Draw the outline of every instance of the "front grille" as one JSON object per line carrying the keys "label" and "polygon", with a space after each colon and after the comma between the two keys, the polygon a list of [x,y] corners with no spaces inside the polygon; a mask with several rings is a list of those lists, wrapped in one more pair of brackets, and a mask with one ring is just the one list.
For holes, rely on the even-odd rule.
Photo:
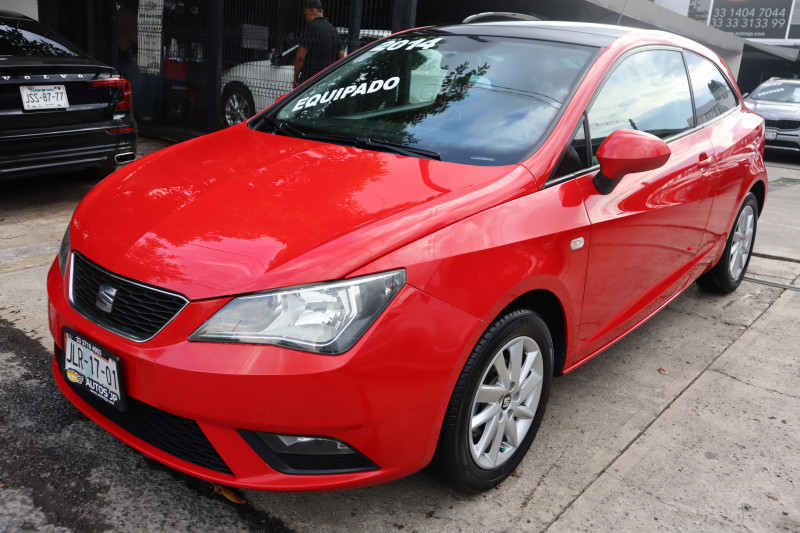
{"label": "front grille", "polygon": [[[73,256],[70,287],[70,300],[73,307],[85,317],[99,326],[136,341],[144,341],[153,337],[171,321],[189,301],[183,296],[139,283],[114,274],[97,265],[75,252]],[[99,295],[102,285],[116,290],[110,312],[101,309],[98,305]]]}
{"label": "front grille", "polygon": [[781,130],[793,130],[800,129],[800,120],[782,120],[766,119],[765,123],[767,127],[773,128]]}
{"label": "front grille", "polygon": [[[126,407],[125,412],[121,412],[95,396],[80,389],[67,380],[65,380],[72,390],[100,414],[121,428],[145,442],[175,457],[204,468],[225,474],[234,475],[230,469],[216,451],[195,421],[165,412],[133,398],[129,396],[125,398]],[[59,358],[59,363],[63,368],[63,351]]]}

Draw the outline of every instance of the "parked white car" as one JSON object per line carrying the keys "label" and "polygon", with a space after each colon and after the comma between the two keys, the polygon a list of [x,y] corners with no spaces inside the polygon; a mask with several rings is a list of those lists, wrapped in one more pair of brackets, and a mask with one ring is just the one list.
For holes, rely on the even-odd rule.
{"label": "parked white car", "polygon": [[[273,55],[268,59],[241,63],[227,70],[222,77],[222,95],[221,106],[223,127],[231,126],[242,122],[273,103],[282,95],[292,90],[294,67],[294,58],[299,45],[295,45],[282,53]],[[392,32],[386,30],[361,29],[359,36],[361,46],[380,38],[387,36]],[[347,39],[349,30],[341,27],[337,29],[344,43]]]}

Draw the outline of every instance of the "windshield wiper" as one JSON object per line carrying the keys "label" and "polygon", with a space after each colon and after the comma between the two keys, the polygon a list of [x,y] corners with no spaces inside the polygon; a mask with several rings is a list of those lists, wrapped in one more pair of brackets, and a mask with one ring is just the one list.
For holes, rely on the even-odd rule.
{"label": "windshield wiper", "polygon": [[307,133],[290,124],[287,122],[282,121],[269,117],[263,117],[263,119],[275,128],[279,132],[293,137],[304,138],[308,137]]}
{"label": "windshield wiper", "polygon": [[304,131],[286,122],[269,117],[263,117],[263,120],[273,126],[278,132],[289,136],[311,140],[356,146],[360,148],[374,149],[380,151],[386,151],[412,157],[422,157],[430,159],[441,160],[441,155],[437,152],[395,142],[375,139],[368,137],[353,137]]}
{"label": "windshield wiper", "polygon": [[430,159],[441,160],[441,155],[437,152],[411,146],[400,143],[390,141],[374,139],[367,137],[354,137],[354,143],[357,147],[370,148],[378,150],[389,151],[402,155],[414,157],[422,157]]}

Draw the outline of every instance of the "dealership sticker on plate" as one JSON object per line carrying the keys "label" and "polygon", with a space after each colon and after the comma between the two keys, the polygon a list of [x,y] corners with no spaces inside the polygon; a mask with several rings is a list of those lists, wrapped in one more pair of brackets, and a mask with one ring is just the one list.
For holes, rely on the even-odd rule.
{"label": "dealership sticker on plate", "polygon": [[117,409],[124,410],[124,396],[122,392],[122,385],[119,358],[70,330],[64,329],[64,374],[66,379],[76,387],[91,393]]}

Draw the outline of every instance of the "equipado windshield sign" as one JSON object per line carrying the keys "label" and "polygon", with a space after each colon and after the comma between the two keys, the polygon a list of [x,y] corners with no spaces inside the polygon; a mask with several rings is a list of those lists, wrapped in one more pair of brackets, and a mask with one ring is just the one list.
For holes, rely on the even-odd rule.
{"label": "equipado windshield sign", "polygon": [[346,87],[342,87],[328,90],[320,94],[315,94],[309,97],[304,97],[297,101],[292,110],[296,112],[306,108],[312,108],[319,104],[325,104],[331,101],[339,100],[344,98],[370,94],[382,90],[389,90],[394,89],[400,82],[400,77],[393,77],[386,80],[381,79],[368,82],[364,82],[358,85],[353,84]]}

